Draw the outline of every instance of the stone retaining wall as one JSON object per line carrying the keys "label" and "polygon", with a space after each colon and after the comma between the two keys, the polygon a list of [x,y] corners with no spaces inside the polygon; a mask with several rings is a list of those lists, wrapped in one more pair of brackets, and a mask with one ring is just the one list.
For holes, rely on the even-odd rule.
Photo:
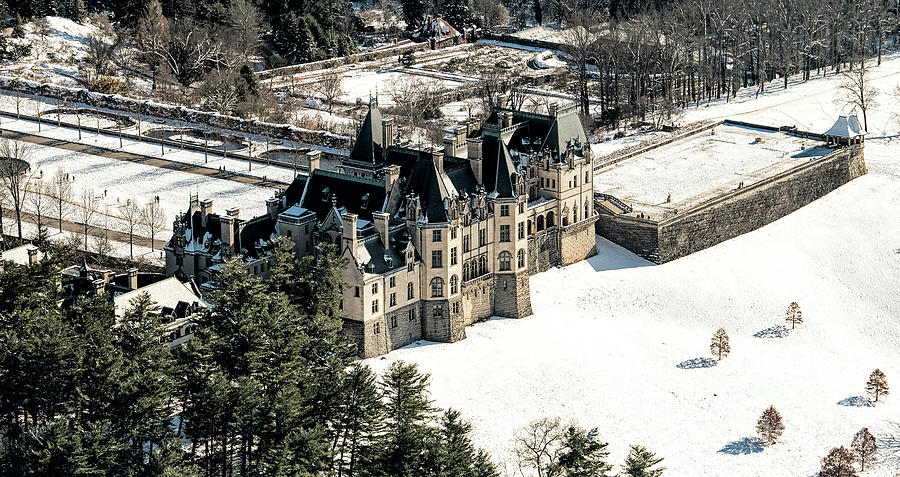
{"label": "stone retaining wall", "polygon": [[563,227],[560,233],[561,262],[558,265],[566,266],[583,260],[596,254],[595,243],[595,229],[594,225],[597,220],[597,216],[595,216],[571,225]]}
{"label": "stone retaining wall", "polygon": [[851,146],[799,165],[789,170],[712,199],[660,222],[622,215],[602,214],[596,224],[596,233],[655,263],[664,263],[693,253],[754,230],[789,214],[856,178],[867,173],[862,146]]}

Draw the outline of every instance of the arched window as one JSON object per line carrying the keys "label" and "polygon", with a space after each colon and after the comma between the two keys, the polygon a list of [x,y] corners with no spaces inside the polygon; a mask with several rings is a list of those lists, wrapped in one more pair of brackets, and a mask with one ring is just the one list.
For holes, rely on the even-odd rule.
{"label": "arched window", "polygon": [[546,223],[546,227],[549,228],[554,226],[555,225],[554,218],[554,213],[555,212],[551,211],[547,214]]}
{"label": "arched window", "polygon": [[524,249],[519,249],[517,253],[517,268],[521,268],[525,266],[525,254]]}
{"label": "arched window", "polygon": [[539,232],[544,230],[544,216],[540,215],[539,215],[537,219],[537,231]]}
{"label": "arched window", "polygon": [[591,215],[589,211],[589,205],[590,204],[586,203],[584,205],[584,212],[583,219],[586,219],[590,217]]}
{"label": "arched window", "polygon": [[527,232],[530,236],[532,233],[532,226],[533,228],[532,220],[530,219],[528,219],[527,224]]}
{"label": "arched window", "polygon": [[407,287],[407,291],[408,299],[410,300],[414,299],[414,287],[412,282],[410,282]]}
{"label": "arched window", "polygon": [[511,255],[508,251],[504,251],[499,254],[499,271],[506,271],[511,270]]}
{"label": "arched window", "polygon": [[458,291],[458,279],[456,275],[452,275],[450,279],[450,294],[456,294]]}
{"label": "arched window", "polygon": [[573,223],[576,223],[578,221],[577,214],[577,208],[573,208],[573,220],[572,218]]}
{"label": "arched window", "polygon": [[444,286],[444,281],[440,277],[436,277],[431,280],[430,284],[431,284],[432,297],[442,297],[444,294],[443,290]]}
{"label": "arched window", "polygon": [[486,272],[487,267],[486,258],[483,254],[479,259],[479,276],[484,275]]}
{"label": "arched window", "polygon": [[468,262],[464,262],[462,267],[463,271],[463,281],[467,281],[470,279],[469,270],[469,266]]}

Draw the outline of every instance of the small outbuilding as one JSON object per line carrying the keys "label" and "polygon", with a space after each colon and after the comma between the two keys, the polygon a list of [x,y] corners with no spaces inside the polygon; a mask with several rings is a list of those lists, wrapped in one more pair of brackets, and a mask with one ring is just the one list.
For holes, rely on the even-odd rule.
{"label": "small outbuilding", "polygon": [[863,144],[865,136],[867,133],[862,127],[858,120],[856,114],[848,116],[840,116],[827,132],[824,133],[827,145],[840,145]]}

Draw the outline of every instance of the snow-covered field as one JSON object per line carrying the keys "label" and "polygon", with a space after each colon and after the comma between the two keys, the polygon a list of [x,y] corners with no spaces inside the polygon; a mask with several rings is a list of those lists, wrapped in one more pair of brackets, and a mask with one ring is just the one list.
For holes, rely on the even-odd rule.
{"label": "snow-covered field", "polygon": [[[849,445],[856,430],[868,426],[879,442],[879,464],[862,475],[891,476],[900,471],[900,396],[889,396],[875,407],[864,406],[864,384],[871,370],[881,368],[891,382],[900,375],[900,146],[891,114],[896,106],[889,94],[900,80],[900,59],[893,57],[872,71],[875,86],[882,91],[881,107],[869,113],[870,131],[865,153],[870,172],[802,209],[761,229],[665,265],[655,266],[600,238],[598,255],[584,262],[536,275],[530,280],[534,315],[521,320],[496,319],[467,328],[467,339],[453,344],[419,343],[367,362],[379,372],[396,360],[416,361],[431,377],[431,391],[437,405],[456,408],[473,423],[476,443],[489,449],[511,475],[519,475],[512,452],[513,432],[536,418],[558,416],[586,427],[598,427],[603,440],[610,441],[611,461],[621,465],[630,444],[644,444],[664,458],[668,476],[812,476],[819,470],[821,459],[832,446]],[[751,102],[752,93],[742,92],[737,100],[688,111],[685,121],[733,117],[759,123],[796,124],[802,129],[824,131],[844,109],[836,103],[839,78],[828,77],[770,92]],[[763,448],[754,440],[756,419],[769,404],[780,410],[787,428],[780,443]],[[709,341],[720,326],[731,336],[732,354],[716,366],[696,367],[710,364]],[[783,315],[790,301],[800,302],[806,323],[782,337]]]}

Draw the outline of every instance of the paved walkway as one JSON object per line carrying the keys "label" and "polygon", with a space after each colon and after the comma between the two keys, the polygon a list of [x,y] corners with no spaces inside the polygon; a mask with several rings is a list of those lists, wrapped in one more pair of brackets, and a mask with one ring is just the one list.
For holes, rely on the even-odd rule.
{"label": "paved walkway", "polygon": [[[102,236],[105,231],[110,240],[128,245],[129,243],[129,237],[128,233],[117,230],[111,230],[92,225],[88,231],[88,235],[94,237]],[[16,227],[15,212],[13,209],[3,208],[3,215],[4,225],[11,235],[16,235],[17,231]],[[83,238],[84,229],[82,223],[63,219],[62,224],[62,230],[69,232],[76,233]],[[134,247],[151,247],[150,238],[136,233],[134,233]],[[58,219],[45,215],[42,219],[43,226],[58,229],[60,224]],[[23,222],[28,222],[32,224],[37,224],[37,216],[30,212],[22,211],[22,218]],[[160,235],[155,240],[154,244],[156,251],[165,244]],[[12,224],[11,228],[8,224]]]}

